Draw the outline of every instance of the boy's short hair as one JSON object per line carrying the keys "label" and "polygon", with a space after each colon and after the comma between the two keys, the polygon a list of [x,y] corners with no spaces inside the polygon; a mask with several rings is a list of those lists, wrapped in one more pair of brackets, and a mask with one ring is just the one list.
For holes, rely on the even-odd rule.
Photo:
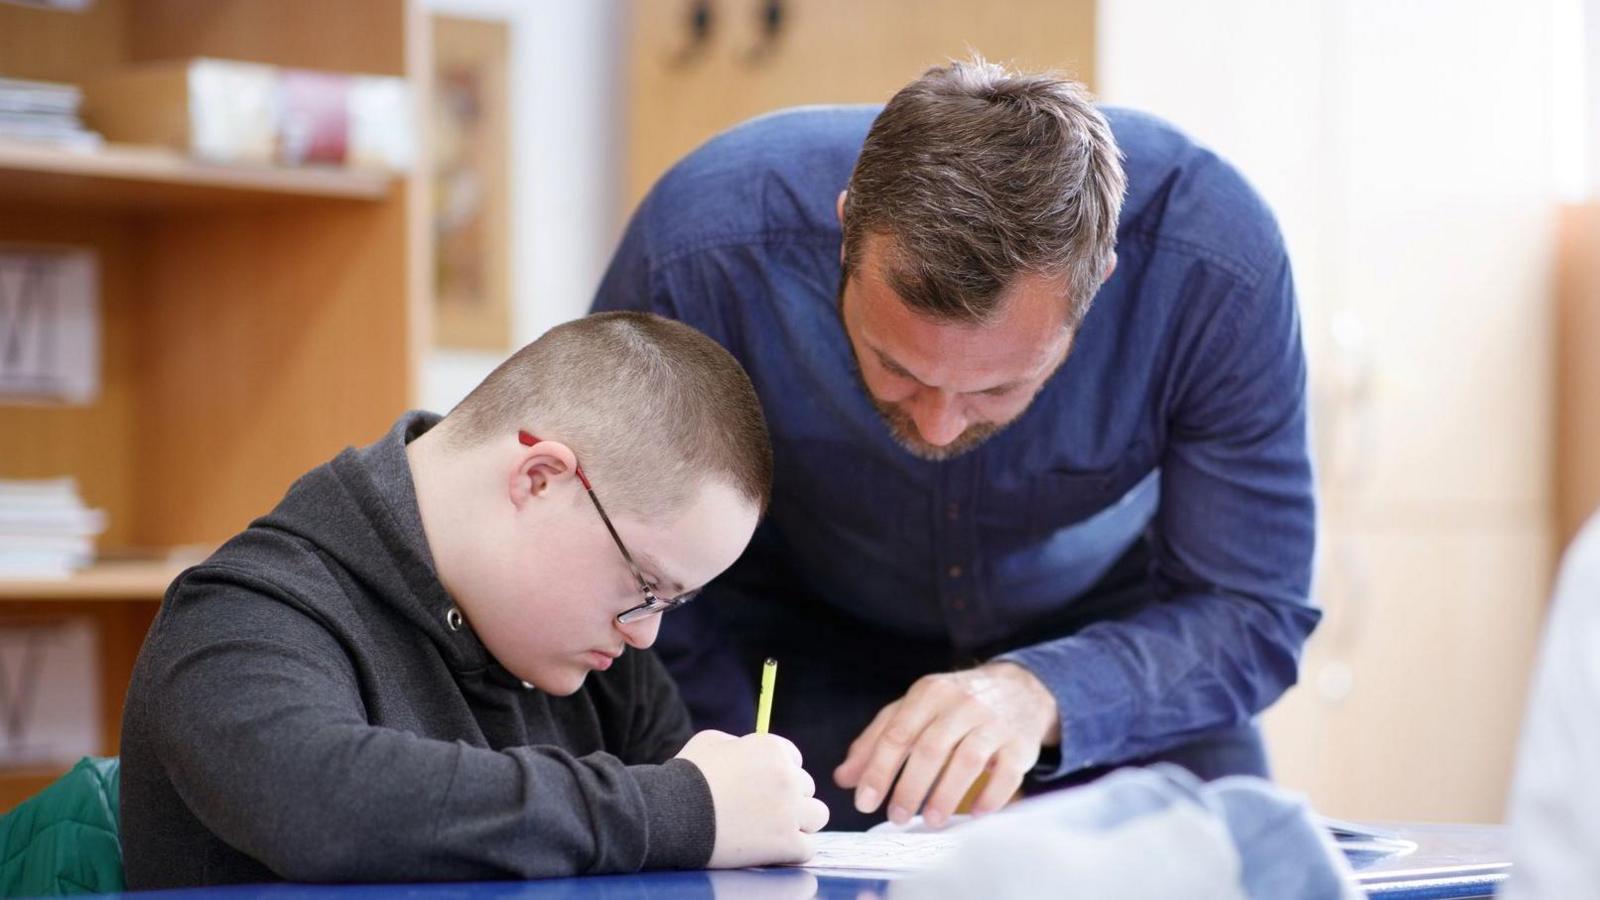
{"label": "boy's short hair", "polygon": [[683,323],[639,312],[606,312],[558,325],[508,358],[450,412],[442,424],[449,440],[463,446],[514,436],[519,429],[569,445],[610,509],[655,521],[682,509],[706,479],[720,480],[766,512],[774,469],[770,441],[756,391],[739,363],[716,342]]}

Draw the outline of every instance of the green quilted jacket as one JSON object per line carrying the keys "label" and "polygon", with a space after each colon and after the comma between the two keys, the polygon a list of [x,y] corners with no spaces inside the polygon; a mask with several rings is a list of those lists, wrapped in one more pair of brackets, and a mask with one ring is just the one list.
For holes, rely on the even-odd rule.
{"label": "green quilted jacket", "polygon": [[124,880],[118,833],[119,759],[85,757],[68,773],[0,819],[0,897],[34,897],[122,891]]}

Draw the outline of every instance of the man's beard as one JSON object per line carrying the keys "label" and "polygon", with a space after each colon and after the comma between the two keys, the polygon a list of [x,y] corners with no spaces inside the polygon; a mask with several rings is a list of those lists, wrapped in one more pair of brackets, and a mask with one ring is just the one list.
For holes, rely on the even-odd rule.
{"label": "man's beard", "polygon": [[950,443],[942,446],[932,444],[922,439],[914,419],[896,406],[879,400],[867,385],[853,345],[849,340],[848,327],[844,322],[844,290],[849,275],[847,271],[841,275],[835,308],[839,315],[841,329],[845,332],[855,376],[859,387],[872,404],[888,428],[892,437],[908,452],[921,459],[935,462],[947,460],[973,450],[1015,421],[1015,417],[1005,422],[982,422],[970,425]]}
{"label": "man's beard", "polygon": [[883,402],[874,397],[863,382],[862,387],[889,429],[892,437],[908,452],[922,459],[930,461],[943,461],[963,454],[977,447],[1004,428],[1008,423],[980,422],[969,426],[951,442],[942,446],[929,443],[920,437],[920,432],[912,418],[898,407]]}

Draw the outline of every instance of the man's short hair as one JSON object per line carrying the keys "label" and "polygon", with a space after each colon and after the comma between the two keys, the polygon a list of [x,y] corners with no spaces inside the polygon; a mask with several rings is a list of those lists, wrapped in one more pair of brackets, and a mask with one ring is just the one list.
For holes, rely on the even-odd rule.
{"label": "man's short hair", "polygon": [[764,511],[770,496],[773,466],[769,436],[755,389],[739,363],[714,341],[687,325],[645,313],[608,311],[559,325],[508,358],[450,412],[444,423],[449,440],[470,446],[494,439],[514,440],[518,429],[569,445],[610,510],[654,520],[679,512],[707,480],[720,480]]}
{"label": "man's short hair", "polygon": [[849,183],[843,218],[845,279],[859,264],[863,242],[870,234],[888,237],[887,282],[910,308],[938,320],[983,324],[996,314],[1003,293],[1019,273],[1062,277],[1067,291],[1069,328],[1079,324],[1111,263],[1125,183],[1120,154],[1106,119],[1093,105],[1083,85],[1053,75],[1016,73],[976,58],[931,69],[895,94],[872,124]]}

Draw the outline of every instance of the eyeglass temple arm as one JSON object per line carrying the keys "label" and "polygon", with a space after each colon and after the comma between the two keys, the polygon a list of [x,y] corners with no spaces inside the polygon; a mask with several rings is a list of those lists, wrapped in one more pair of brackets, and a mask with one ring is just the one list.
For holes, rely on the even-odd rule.
{"label": "eyeglass temple arm", "polygon": [[[639,582],[641,588],[646,594],[650,593],[647,583],[640,569],[625,546],[606,512],[581,465],[575,465],[575,473],[624,559]],[[540,442],[540,439],[526,431],[518,431],[519,441],[526,446],[532,446]]]}

